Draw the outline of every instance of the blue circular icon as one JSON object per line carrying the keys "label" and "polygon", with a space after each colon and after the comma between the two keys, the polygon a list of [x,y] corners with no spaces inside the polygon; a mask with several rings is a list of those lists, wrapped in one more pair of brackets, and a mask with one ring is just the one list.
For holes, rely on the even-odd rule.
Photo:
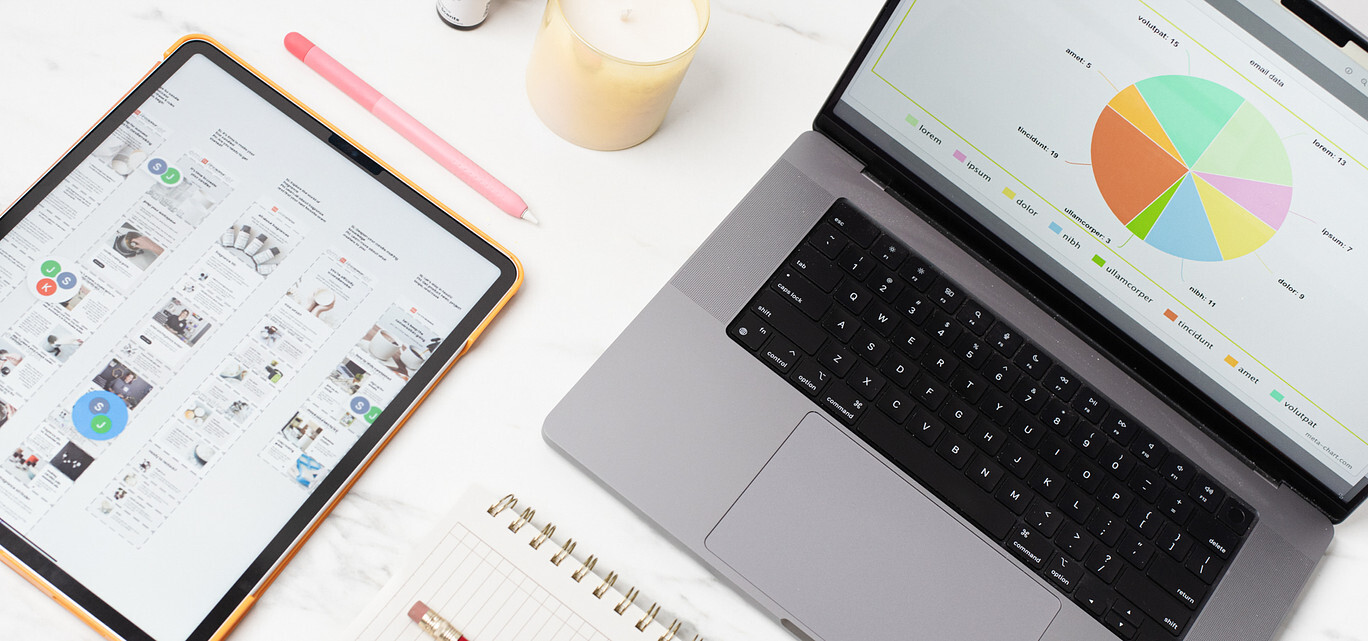
{"label": "blue circular icon", "polygon": [[112,393],[100,389],[83,394],[74,405],[71,418],[76,431],[81,435],[93,441],[103,441],[113,439],[122,433],[128,422],[128,406],[122,399]]}
{"label": "blue circular icon", "polygon": [[363,415],[370,409],[371,405],[367,398],[357,396],[350,400],[350,408],[352,412],[359,415]]}
{"label": "blue circular icon", "polygon": [[57,276],[55,280],[58,286],[62,289],[70,289],[76,286],[77,282],[77,278],[75,274],[71,272],[62,272]]}
{"label": "blue circular icon", "polygon": [[148,171],[154,175],[159,176],[165,172],[169,166],[167,162],[160,158],[153,158],[148,162],[147,167]]}

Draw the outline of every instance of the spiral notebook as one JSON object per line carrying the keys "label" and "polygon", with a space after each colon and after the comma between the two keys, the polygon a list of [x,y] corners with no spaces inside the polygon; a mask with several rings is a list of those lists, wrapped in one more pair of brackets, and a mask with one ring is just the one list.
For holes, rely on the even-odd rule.
{"label": "spiral notebook", "polygon": [[604,572],[596,555],[575,554],[584,548],[573,539],[557,536],[555,524],[538,520],[535,508],[521,504],[513,494],[501,497],[475,488],[465,495],[405,565],[352,624],[346,637],[358,641],[423,641],[433,638],[407,616],[411,607],[420,600],[473,641],[703,641],[680,620],[663,614],[661,605],[645,598],[638,587],[630,586],[614,572]]}

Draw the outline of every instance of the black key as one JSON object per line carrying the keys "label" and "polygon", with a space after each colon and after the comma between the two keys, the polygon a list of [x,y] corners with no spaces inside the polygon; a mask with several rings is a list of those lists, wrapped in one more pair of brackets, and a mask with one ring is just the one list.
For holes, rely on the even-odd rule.
{"label": "black key", "polygon": [[976,336],[983,336],[995,320],[992,314],[988,312],[978,303],[972,300],[966,300],[955,317]]}
{"label": "black key", "polygon": [[1224,563],[1219,556],[1199,547],[1198,551],[1189,557],[1185,567],[1200,579],[1208,584],[1213,583],[1223,567]]}
{"label": "black key", "polygon": [[877,407],[892,419],[900,424],[905,422],[911,413],[915,406],[913,401],[903,393],[895,389],[890,388],[885,390],[883,394],[876,403]]}
{"label": "black key", "polygon": [[1073,481],[1085,492],[1091,493],[1097,492],[1097,488],[1103,481],[1103,472],[1095,467],[1082,462],[1075,462],[1068,470],[1068,480]]}
{"label": "black key", "polygon": [[1232,497],[1226,499],[1218,513],[1220,521],[1242,536],[1247,530],[1253,520],[1252,513]]}
{"label": "black key", "polygon": [[875,333],[864,327],[857,331],[850,344],[850,348],[863,358],[872,363],[880,362],[889,349],[889,344]]}
{"label": "black key", "polygon": [[1153,435],[1146,430],[1140,428],[1130,446],[1131,451],[1142,461],[1152,468],[1157,467],[1168,451],[1166,446]]}
{"label": "black key", "polygon": [[847,246],[836,259],[836,264],[856,279],[863,281],[875,266],[875,260],[865,252],[855,246]]}
{"label": "black key", "polygon": [[[978,406],[982,412],[996,424],[1003,427],[1010,427],[1012,418],[1018,410],[1006,395],[993,388],[981,392]],[[968,388],[971,381],[982,385],[982,379],[976,379],[966,373],[965,380],[956,381],[959,375],[952,379],[952,384],[959,385],[957,391]]]}
{"label": "black key", "polygon": [[816,357],[821,364],[838,376],[844,376],[856,361],[856,356],[839,345],[832,343],[827,343],[819,352]]}
{"label": "black key", "polygon": [[1008,476],[996,494],[998,501],[1009,508],[1015,514],[1019,515],[1023,514],[1031,500],[1032,495],[1024,485]]}
{"label": "black key", "polygon": [[873,297],[871,293],[855,281],[848,278],[840,283],[833,292],[832,296],[846,309],[856,314],[860,314],[868,304]]}
{"label": "black key", "polygon": [[919,368],[909,359],[898,351],[890,351],[880,365],[880,372],[887,376],[892,383],[900,388],[906,388],[911,382],[914,376],[919,372]]}
{"label": "black key", "polygon": [[1103,547],[1099,546],[1093,548],[1087,555],[1083,562],[1085,567],[1105,583],[1110,584],[1114,582],[1124,566],[1122,559],[1115,553]]}
{"label": "black key", "polygon": [[1115,546],[1125,528],[1121,519],[1111,515],[1104,510],[1095,512],[1087,524],[1087,530],[1107,546]]}
{"label": "black key", "polygon": [[1041,419],[1058,434],[1068,435],[1078,421],[1076,416],[1063,401],[1056,398],[1051,398],[1040,411]]}
{"label": "black key", "polygon": [[1032,378],[1039,380],[1053,363],[1052,359],[1046,355],[1031,343],[1024,343],[1018,352],[1014,360],[1014,364]]}
{"label": "black key", "polygon": [[1175,523],[1167,523],[1163,527],[1155,542],[1157,547],[1167,553],[1176,561],[1181,562],[1192,547],[1193,538]]}
{"label": "black key", "polygon": [[1002,391],[1009,391],[1020,375],[1019,371],[1010,362],[1007,358],[999,354],[993,354],[987,358],[981,370],[991,383]]}
{"label": "black key", "polygon": [[840,382],[833,382],[821,396],[820,404],[829,410],[831,414],[847,425],[853,425],[862,415],[867,406],[867,402],[856,392]]}
{"label": "black key", "polygon": [[1040,385],[1029,378],[1025,378],[1020,381],[1012,391],[1011,399],[1020,405],[1028,412],[1034,414],[1039,412],[1049,398],[1048,394]]}
{"label": "black key", "polygon": [[822,327],[842,342],[849,342],[861,325],[854,316],[839,306],[831,306],[822,320]]}
{"label": "black key", "polygon": [[894,305],[895,309],[917,325],[923,324],[930,316],[933,308],[929,300],[923,295],[912,290],[906,290],[898,296]]}
{"label": "black key", "polygon": [[1058,532],[1054,538],[1055,544],[1076,560],[1082,560],[1092,545],[1093,541],[1083,530],[1081,526],[1066,520],[1060,523]]}
{"label": "black key", "polygon": [[1113,409],[1102,422],[1101,426],[1121,447],[1129,444],[1137,429],[1134,419],[1117,409]]}
{"label": "black key", "polygon": [[830,259],[835,259],[847,243],[846,238],[827,223],[820,223],[813,231],[808,239],[808,243]]}
{"label": "black key", "polygon": [[1146,619],[1145,615],[1136,607],[1123,599],[1117,599],[1112,606],[1112,611],[1118,613],[1126,620],[1136,626],[1142,625]]}
{"label": "black key", "polygon": [[970,403],[977,403],[987,389],[986,383],[979,377],[962,365],[951,377],[950,386],[955,393]]}
{"label": "black key", "polygon": [[926,292],[932,284],[940,275],[921,258],[911,254],[900,269],[899,273],[907,283],[920,292]]}
{"label": "black key", "polygon": [[871,250],[875,257],[891,269],[897,269],[907,257],[908,251],[899,241],[886,234],[881,236]]}
{"label": "black key", "polygon": [[1074,398],[1072,405],[1074,410],[1085,419],[1094,424],[1100,424],[1110,409],[1110,403],[1089,388],[1083,387]]}
{"label": "black key", "polygon": [[998,460],[1018,478],[1024,478],[1036,461],[1035,455],[1015,441],[1008,441],[998,455]]}
{"label": "black key", "polygon": [[1007,547],[1021,560],[1029,566],[1037,570],[1041,570],[1054,553],[1054,550],[1046,536],[1032,531],[1026,527],[1017,527],[1007,541]]}
{"label": "black key", "polygon": [[980,452],[969,466],[965,468],[965,474],[971,478],[980,487],[986,492],[993,492],[1004,476],[1004,471],[989,457]]}
{"label": "black key", "polygon": [[761,359],[773,368],[781,373],[788,373],[796,364],[800,354],[799,347],[784,337],[776,334],[760,352]]}
{"label": "black key", "polygon": [[1057,470],[1066,470],[1068,463],[1074,458],[1074,451],[1060,440],[1052,435],[1048,435],[1043,439],[1037,450],[1045,461]]}
{"label": "black key", "polygon": [[1233,531],[1204,514],[1199,513],[1194,515],[1186,527],[1195,540],[1200,541],[1219,554],[1222,559],[1229,559],[1239,541]]}
{"label": "black key", "polygon": [[1191,618],[1191,614],[1186,608],[1163,589],[1140,572],[1131,570],[1122,574],[1116,586],[1120,595],[1133,603],[1148,615],[1159,623],[1163,629],[1174,635],[1180,634],[1186,627]]}
{"label": "black key", "polygon": [[1063,592],[1067,593],[1075,588],[1080,580],[1084,575],[1083,567],[1063,553],[1056,553],[1045,569],[1046,576]]}
{"label": "black key", "polygon": [[926,407],[931,410],[935,410],[940,407],[948,394],[948,388],[942,383],[923,372],[914,381],[909,391]]}
{"label": "black key", "polygon": [[754,314],[746,313],[736,320],[728,329],[728,333],[746,347],[752,351],[758,350],[768,337],[773,333],[769,324],[764,322]]}
{"label": "black key", "polygon": [[867,327],[872,328],[882,336],[889,337],[900,321],[894,312],[881,303],[875,302],[868,307],[862,317]]}
{"label": "black key", "polygon": [[1051,503],[1038,498],[1032,501],[1025,516],[1025,521],[1037,530],[1048,536],[1054,536],[1063,521],[1063,517],[1059,510]]}
{"label": "black key", "polygon": [[1191,610],[1195,610],[1207,593],[1207,585],[1201,581],[1179,563],[1165,558],[1155,558],[1148,569],[1148,576],[1169,594],[1185,605]]}
{"label": "black key", "polygon": [[948,347],[953,345],[955,341],[963,331],[962,326],[949,314],[936,310],[932,312],[931,317],[924,327],[934,340]]}
{"label": "black key", "polygon": [[965,433],[978,414],[966,403],[956,396],[948,396],[937,414],[950,426],[960,433]]}
{"label": "black key", "polygon": [[757,315],[770,322],[779,333],[794,342],[807,354],[815,354],[826,339],[826,334],[796,309],[772,291],[765,291],[751,308]]}
{"label": "black key", "polygon": [[1058,504],[1064,513],[1076,522],[1081,523],[1086,523],[1096,506],[1095,502],[1085,493],[1075,487],[1068,487],[1061,494]]}
{"label": "black key", "polygon": [[1154,538],[1164,522],[1158,510],[1143,504],[1137,504],[1130,511],[1127,517],[1127,522],[1145,536],[1149,538]]}
{"label": "black key", "polygon": [[1104,469],[1117,478],[1123,480],[1127,478],[1135,466],[1134,457],[1123,447],[1115,442],[1109,442],[1104,446],[1099,459]]}
{"label": "black key", "polygon": [[1154,545],[1134,530],[1128,529],[1123,534],[1117,547],[1118,553],[1138,569],[1144,569],[1148,564],[1154,553]]}
{"label": "black key", "polygon": [[1110,479],[1104,482],[1103,486],[1097,495],[1100,502],[1115,515],[1125,516],[1134,498],[1132,494],[1121,486],[1117,481]]}
{"label": "black key", "polygon": [[1181,490],[1186,490],[1190,484],[1196,473],[1192,464],[1174,452],[1170,452],[1159,467],[1159,471],[1162,476]]}
{"label": "black key", "polygon": [[1193,507],[1192,500],[1183,493],[1178,491],[1171,487],[1167,487],[1162,490],[1156,506],[1162,514],[1180,524],[1186,523],[1193,513]]}
{"label": "black key", "polygon": [[881,450],[904,470],[928,488],[932,488],[948,503],[954,506],[992,538],[1001,540],[1005,538],[1015,523],[1015,517],[1011,511],[983,493],[975,484],[911,437],[908,433],[876,413],[877,420],[868,420],[861,424],[860,431],[875,447]]}
{"label": "black key", "polygon": [[1099,457],[1106,440],[1105,435],[1097,428],[1085,423],[1081,423],[1074,430],[1070,436],[1070,442],[1088,457],[1095,459]]}
{"label": "black key", "polygon": [[1198,475],[1194,481],[1189,493],[1196,503],[1208,511],[1214,513],[1225,497],[1225,492],[1204,475]]}
{"label": "black key", "polygon": [[943,277],[933,285],[931,295],[933,300],[945,311],[953,314],[961,305],[966,297],[957,285]]}
{"label": "black key", "polygon": [[1008,423],[1009,432],[1029,448],[1036,448],[1044,435],[1044,427],[1032,416],[1022,411],[1016,411]]}
{"label": "black key", "polygon": [[800,275],[792,267],[786,267],[778,273],[771,284],[771,288],[782,296],[785,300],[799,308],[805,315],[814,320],[820,319],[829,305],[829,297],[822,293],[818,287]]}
{"label": "black key", "polygon": [[840,281],[843,275],[840,269],[814,247],[805,245],[797,248],[790,262],[791,266],[819,287],[826,292],[830,292]]}
{"label": "black key", "polygon": [[825,220],[860,246],[867,248],[880,236],[880,232],[874,223],[845,200],[841,199],[837,201],[827,213]]}
{"label": "black key", "polygon": [[1003,323],[999,322],[994,325],[987,336],[987,338],[994,347],[1006,357],[1011,357],[1021,345],[1023,340],[1019,334],[1012,328]]}
{"label": "black key", "polygon": [[1149,503],[1157,502],[1163,483],[1156,473],[1144,467],[1137,466],[1128,482],[1129,487],[1133,490],[1144,500]]}
{"label": "black key", "polygon": [[1049,368],[1042,381],[1053,394],[1064,401],[1069,401],[1080,386],[1078,378],[1071,372],[1058,365],[1055,365]]}
{"label": "black key", "polygon": [[938,345],[931,344],[921,358],[921,363],[926,370],[937,378],[947,382],[958,365],[957,360],[947,351]]}
{"label": "black key", "polygon": [[884,268],[875,268],[866,283],[876,295],[887,303],[893,303],[903,288],[902,282],[896,273]]}
{"label": "black key", "polygon": [[955,341],[952,352],[960,359],[976,369],[981,366],[991,351],[986,343],[969,333],[964,333]]}
{"label": "black key", "polygon": [[967,433],[971,441],[982,451],[988,455],[995,456],[1002,448],[1007,440],[1005,435],[983,419],[975,422]]}
{"label": "black key", "polygon": [[929,338],[911,323],[905,321],[896,328],[891,338],[891,343],[907,355],[913,358],[919,358],[929,343]]}
{"label": "black key", "polygon": [[886,380],[872,367],[864,363],[857,363],[852,369],[850,374],[844,381],[853,388],[862,396],[869,400],[873,400],[884,387]]}
{"label": "black key", "polygon": [[1106,586],[1093,577],[1085,575],[1079,582],[1073,598],[1086,610],[1096,616],[1100,616],[1107,611],[1112,597],[1111,590]]}
{"label": "black key", "polygon": [[1107,613],[1103,619],[1103,623],[1116,634],[1123,639],[1133,639],[1137,632],[1137,626],[1123,618],[1120,613],[1113,611]]}
{"label": "black key", "polygon": [[910,420],[907,424],[907,429],[920,441],[928,447],[931,447],[945,430],[944,424],[925,410],[918,408],[914,412]]}
{"label": "black key", "polygon": [[952,432],[947,432],[936,447],[936,452],[945,460],[957,469],[962,469],[968,462],[974,453],[968,442]]}
{"label": "black key", "polygon": [[793,371],[789,377],[802,391],[810,396],[815,396],[822,391],[832,378],[832,374],[821,366],[818,362],[812,359],[803,359]]}
{"label": "black key", "polygon": [[1058,497],[1064,485],[1063,480],[1056,472],[1044,466],[1036,466],[1034,470],[1029,474],[1028,478],[1031,485],[1036,491],[1046,498],[1053,501]]}

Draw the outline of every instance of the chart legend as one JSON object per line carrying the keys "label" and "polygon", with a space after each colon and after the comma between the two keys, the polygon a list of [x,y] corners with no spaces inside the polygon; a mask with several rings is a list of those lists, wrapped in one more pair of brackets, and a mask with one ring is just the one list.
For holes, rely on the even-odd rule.
{"label": "chart legend", "polygon": [[1286,398],[1283,394],[1277,390],[1273,390],[1269,395],[1276,401],[1281,402]]}
{"label": "chart legend", "polygon": [[1253,252],[1270,240],[1282,225],[1291,207],[1292,177],[1289,159],[1280,137],[1265,117],[1240,95],[1216,83],[1191,76],[1171,75],[1149,78],[1128,87],[1115,96],[1103,110],[1095,125],[1092,141],[1092,166],[1097,186],[1114,215],[1135,235],[1156,249],[1183,259],[1213,262],[1233,259]]}
{"label": "chart legend", "polygon": [[1061,225],[1056,222],[1051,222],[1049,226],[1050,231],[1057,235],[1062,233],[1063,229]]}
{"label": "chart legend", "polygon": [[1091,261],[1100,267],[1104,267],[1107,261],[1099,255],[1094,255]]}
{"label": "chart legend", "polygon": [[1016,193],[1012,189],[1008,188],[1004,188],[1002,192],[1003,195],[1010,200],[1011,199],[1015,199]]}
{"label": "chart legend", "polygon": [[1164,313],[1164,315],[1168,320],[1172,321],[1176,321],[1178,314],[1171,309],[1167,309]]}
{"label": "chart legend", "polygon": [[908,124],[914,128],[918,127],[919,121],[916,117],[909,113],[905,118],[905,120]]}
{"label": "chart legend", "polygon": [[955,160],[962,163],[966,161],[967,157],[962,151],[957,150],[952,154]]}
{"label": "chart legend", "polygon": [[1223,361],[1231,367],[1235,367],[1238,366],[1239,361],[1232,356],[1228,354]]}

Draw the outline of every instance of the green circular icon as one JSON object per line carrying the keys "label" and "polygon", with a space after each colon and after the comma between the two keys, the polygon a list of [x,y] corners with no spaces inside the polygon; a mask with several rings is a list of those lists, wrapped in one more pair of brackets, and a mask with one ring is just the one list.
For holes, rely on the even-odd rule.
{"label": "green circular icon", "polygon": [[181,177],[181,172],[177,169],[173,167],[169,167],[160,177],[161,181],[168,185],[174,185],[180,181]]}
{"label": "green circular icon", "polygon": [[90,424],[92,431],[98,434],[103,434],[109,431],[112,426],[112,422],[108,416],[101,414],[93,417]]}
{"label": "green circular icon", "polygon": [[378,418],[382,411],[382,409],[378,407],[373,407],[364,415],[364,419],[368,424],[372,424]]}
{"label": "green circular icon", "polygon": [[53,277],[57,275],[61,270],[61,264],[54,260],[48,260],[41,264],[41,270],[44,276]]}

